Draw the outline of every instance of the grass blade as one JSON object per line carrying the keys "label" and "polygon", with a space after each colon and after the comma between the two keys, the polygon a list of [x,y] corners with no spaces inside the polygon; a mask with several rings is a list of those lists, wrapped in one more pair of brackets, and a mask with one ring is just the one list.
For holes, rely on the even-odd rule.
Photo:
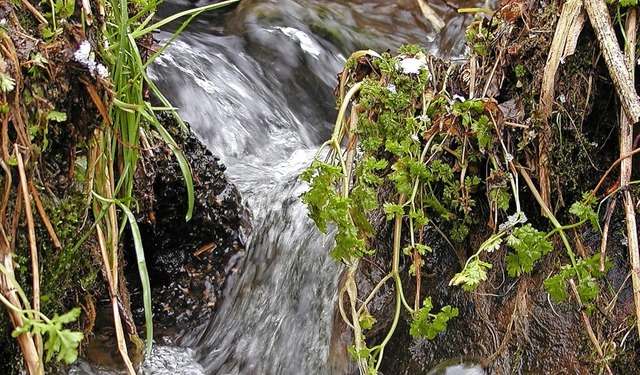
{"label": "grass blade", "polygon": [[143,302],[145,314],[146,344],[146,355],[150,355],[152,350],[153,336],[152,304],[151,297],[151,287],[141,236],[135,217],[129,208],[124,204],[118,200],[105,198],[94,192],[93,195],[98,199],[106,203],[115,204],[124,212],[131,228],[133,238],[136,257],[141,283],[143,295]]}

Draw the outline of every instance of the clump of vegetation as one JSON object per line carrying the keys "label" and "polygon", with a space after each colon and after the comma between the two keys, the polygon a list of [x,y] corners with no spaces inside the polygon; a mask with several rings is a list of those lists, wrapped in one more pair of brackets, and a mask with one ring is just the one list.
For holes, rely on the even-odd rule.
{"label": "clump of vegetation", "polygon": [[[0,199],[0,298],[8,312],[29,374],[44,374],[44,362],[54,359],[70,364],[76,360],[83,333],[62,326],[70,325],[90,331],[94,318],[93,296],[110,295],[118,347],[128,373],[136,373],[127,351],[127,341],[134,342],[137,351],[144,345],[138,337],[127,305],[128,297],[122,273],[121,237],[126,228],[131,228],[144,297],[146,327],[146,354],[150,353],[153,335],[149,278],[139,233],[132,211],[137,209],[132,195],[134,174],[143,148],[152,147],[148,133],[153,129],[172,150],[180,165],[186,183],[189,206],[185,216],[189,220],[193,207],[193,184],[188,163],[172,137],[154,115],[159,110],[175,111],[146,74],[146,68],[197,14],[238,2],[230,0],[180,13],[157,23],[153,17],[160,0],[127,2],[118,0],[82,1],[41,1],[34,5],[27,2],[3,2],[0,6],[0,114],[2,121],[0,156],[2,195]],[[187,17],[170,40],[158,50],[153,50],[151,32],[166,24]],[[163,103],[163,107],[152,107],[149,100],[149,90]],[[83,315],[77,305],[85,300]],[[105,285],[97,282],[101,276]]]}
{"label": "clump of vegetation", "polygon": [[[450,243],[461,243],[474,233],[474,241],[488,229],[489,233],[472,253],[464,258],[462,266],[448,284],[472,292],[489,279],[489,272],[501,272],[496,263],[512,278],[520,278],[541,270],[546,276],[544,288],[556,303],[572,298],[579,307],[585,331],[598,357],[596,366],[608,372],[617,353],[605,351],[588,318],[603,304],[604,277],[613,264],[603,251],[592,253],[585,251],[580,239],[568,235],[578,229],[602,235],[602,249],[606,249],[606,235],[611,215],[602,220],[598,213],[601,206],[620,190],[612,189],[600,200],[596,195],[612,168],[633,154],[623,154],[602,177],[597,186],[574,186],[572,190],[554,192],[562,197],[574,200],[566,214],[557,214],[557,206],[551,207],[549,175],[558,175],[574,165],[554,166],[551,157],[563,141],[563,128],[554,129],[550,122],[571,123],[573,119],[567,109],[558,106],[571,104],[577,113],[575,117],[583,119],[593,97],[557,102],[554,113],[543,103],[536,103],[531,88],[545,80],[529,61],[522,61],[523,50],[511,44],[516,35],[514,23],[527,30],[525,8],[516,10],[503,8],[493,20],[473,23],[466,33],[472,56],[463,66],[454,66],[436,59],[417,46],[404,46],[395,55],[364,51],[353,53],[339,77],[337,117],[331,139],[322,145],[311,165],[300,177],[309,183],[309,190],[301,196],[320,231],[335,230],[335,245],[330,254],[345,265],[344,284],[338,293],[339,314],[353,334],[354,343],[350,350],[362,374],[376,374],[380,368],[385,348],[396,328],[403,310],[411,316],[410,336],[432,339],[445,330],[449,321],[460,313],[456,308],[421,294],[421,270],[426,255],[435,251],[426,233],[436,231]],[[391,223],[393,251],[378,284],[364,292],[357,282],[356,273],[363,259],[380,258],[372,239],[385,224],[370,222],[382,212]],[[369,305],[387,282],[393,282],[395,303],[393,318],[378,344],[369,347],[367,334],[377,323],[377,317],[371,314]],[[504,91],[514,95],[515,106],[523,105],[526,115],[506,114],[513,104],[497,103],[501,85],[508,73],[514,76],[513,86]],[[401,272],[408,272],[415,282],[413,304],[405,293]],[[566,260],[566,265],[539,270],[542,259],[555,252],[554,259]],[[581,89],[577,86],[558,88],[571,93]],[[591,189],[581,196],[576,188]],[[491,358],[505,348],[503,344]],[[400,263],[411,265],[401,270]]]}

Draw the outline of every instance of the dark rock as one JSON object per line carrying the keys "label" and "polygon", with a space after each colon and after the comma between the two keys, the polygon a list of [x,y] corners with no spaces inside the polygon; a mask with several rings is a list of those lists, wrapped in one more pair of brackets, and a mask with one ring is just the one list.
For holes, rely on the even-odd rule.
{"label": "dark rock", "polygon": [[[162,329],[181,329],[195,325],[210,316],[220,296],[222,287],[229,273],[235,272],[234,263],[244,254],[244,239],[249,227],[250,214],[244,205],[236,187],[228,181],[224,173],[226,167],[192,134],[186,134],[167,114],[161,120],[189,161],[194,182],[195,202],[192,218],[186,222],[185,217],[188,207],[186,185],[178,162],[165,142],[157,136],[149,142],[158,146],[142,152],[143,156],[136,172],[136,184],[134,193],[140,208],[137,219],[141,234],[152,286],[154,321],[155,326]],[[140,288],[135,285],[139,280],[132,240],[127,246],[127,280],[133,285],[132,300],[134,314],[138,323],[144,321]]]}

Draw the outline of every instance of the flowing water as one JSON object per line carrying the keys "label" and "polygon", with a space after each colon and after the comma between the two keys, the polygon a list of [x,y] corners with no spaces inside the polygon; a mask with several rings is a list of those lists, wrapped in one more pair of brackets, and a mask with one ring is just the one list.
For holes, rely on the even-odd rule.
{"label": "flowing water", "polygon": [[[463,54],[463,26],[472,21],[472,16],[459,16],[442,1],[431,2],[439,15],[446,20],[446,28],[438,33],[424,17],[415,1],[367,0],[297,0],[273,1],[244,1],[235,9],[200,16],[155,63],[150,73],[193,130],[226,165],[229,178],[237,185],[253,214],[253,230],[247,241],[247,253],[241,270],[231,278],[219,311],[209,325],[184,334],[177,346],[156,346],[153,356],[144,363],[144,373],[154,374],[325,374],[339,265],[327,255],[332,241],[316,231],[298,197],[305,188],[298,178],[299,172],[309,164],[319,144],[329,136],[335,111],[333,91],[338,73],[349,54],[357,49],[394,50],[404,43],[416,43],[445,58]],[[166,16],[201,3],[197,1],[167,1],[160,10],[160,16]],[[162,41],[171,35],[166,31],[155,36]],[[463,7],[479,4],[458,2]]]}

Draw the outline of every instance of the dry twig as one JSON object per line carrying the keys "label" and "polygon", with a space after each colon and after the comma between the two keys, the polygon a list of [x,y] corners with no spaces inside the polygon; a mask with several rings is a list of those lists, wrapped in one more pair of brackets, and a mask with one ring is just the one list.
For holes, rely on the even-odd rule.
{"label": "dry twig", "polygon": [[[18,167],[19,181],[24,201],[25,214],[27,223],[31,262],[32,274],[32,280],[33,308],[36,312],[40,312],[40,284],[39,263],[33,215],[30,200],[30,195],[28,189],[28,184],[23,159],[18,145],[14,144],[14,151]],[[40,356],[42,356],[42,337],[36,334],[36,349]],[[38,320],[40,319],[37,315],[33,317]]]}
{"label": "dry twig", "polygon": [[554,36],[544,70],[541,88],[540,103],[540,108],[545,124],[539,136],[540,140],[538,147],[538,179],[540,192],[543,200],[547,206],[551,207],[550,176],[547,163],[550,146],[551,132],[551,128],[548,124],[548,120],[551,115],[555,92],[555,78],[560,62],[575,51],[577,40],[585,20],[584,14],[582,11],[582,0],[569,0],[563,5],[562,10]]}
{"label": "dry twig", "polygon": [[[635,305],[636,322],[639,336],[640,336],[640,257],[634,199],[628,187],[631,180],[632,164],[632,158],[626,158],[621,162],[620,169],[620,187],[623,193],[623,205],[626,217],[628,248],[630,259],[633,294]],[[627,43],[626,48],[626,71],[629,77],[634,77],[635,54],[636,44],[637,13],[636,9],[631,9],[628,13],[625,26]],[[633,147],[633,124],[639,120],[631,120],[625,111],[621,109],[620,124],[620,154],[623,155],[632,151]]]}
{"label": "dry twig", "polygon": [[[600,357],[604,360],[604,353],[594,332],[592,326],[588,317],[585,312],[585,308],[582,302],[578,292],[577,288],[573,279],[569,279],[568,282],[571,290],[574,297],[578,303],[581,316],[584,325],[588,335],[596,351]],[[612,375],[611,370],[607,362],[603,362],[608,375]]]}
{"label": "dry twig", "polygon": [[48,25],[49,24],[45,17],[31,4],[26,0],[21,0],[22,4],[37,18],[40,23],[44,25]]}
{"label": "dry twig", "polygon": [[41,201],[37,191],[33,182],[33,180],[29,180],[29,185],[30,191],[38,212],[49,235],[51,239],[54,246],[57,250],[61,250],[62,246],[53,227]]}
{"label": "dry twig", "polygon": [[626,67],[624,56],[618,45],[613,28],[607,7],[604,0],[585,0],[584,5],[594,30],[602,51],[607,66],[614,83],[615,88],[624,110],[632,124],[640,123],[640,99],[634,87],[632,79]]}

